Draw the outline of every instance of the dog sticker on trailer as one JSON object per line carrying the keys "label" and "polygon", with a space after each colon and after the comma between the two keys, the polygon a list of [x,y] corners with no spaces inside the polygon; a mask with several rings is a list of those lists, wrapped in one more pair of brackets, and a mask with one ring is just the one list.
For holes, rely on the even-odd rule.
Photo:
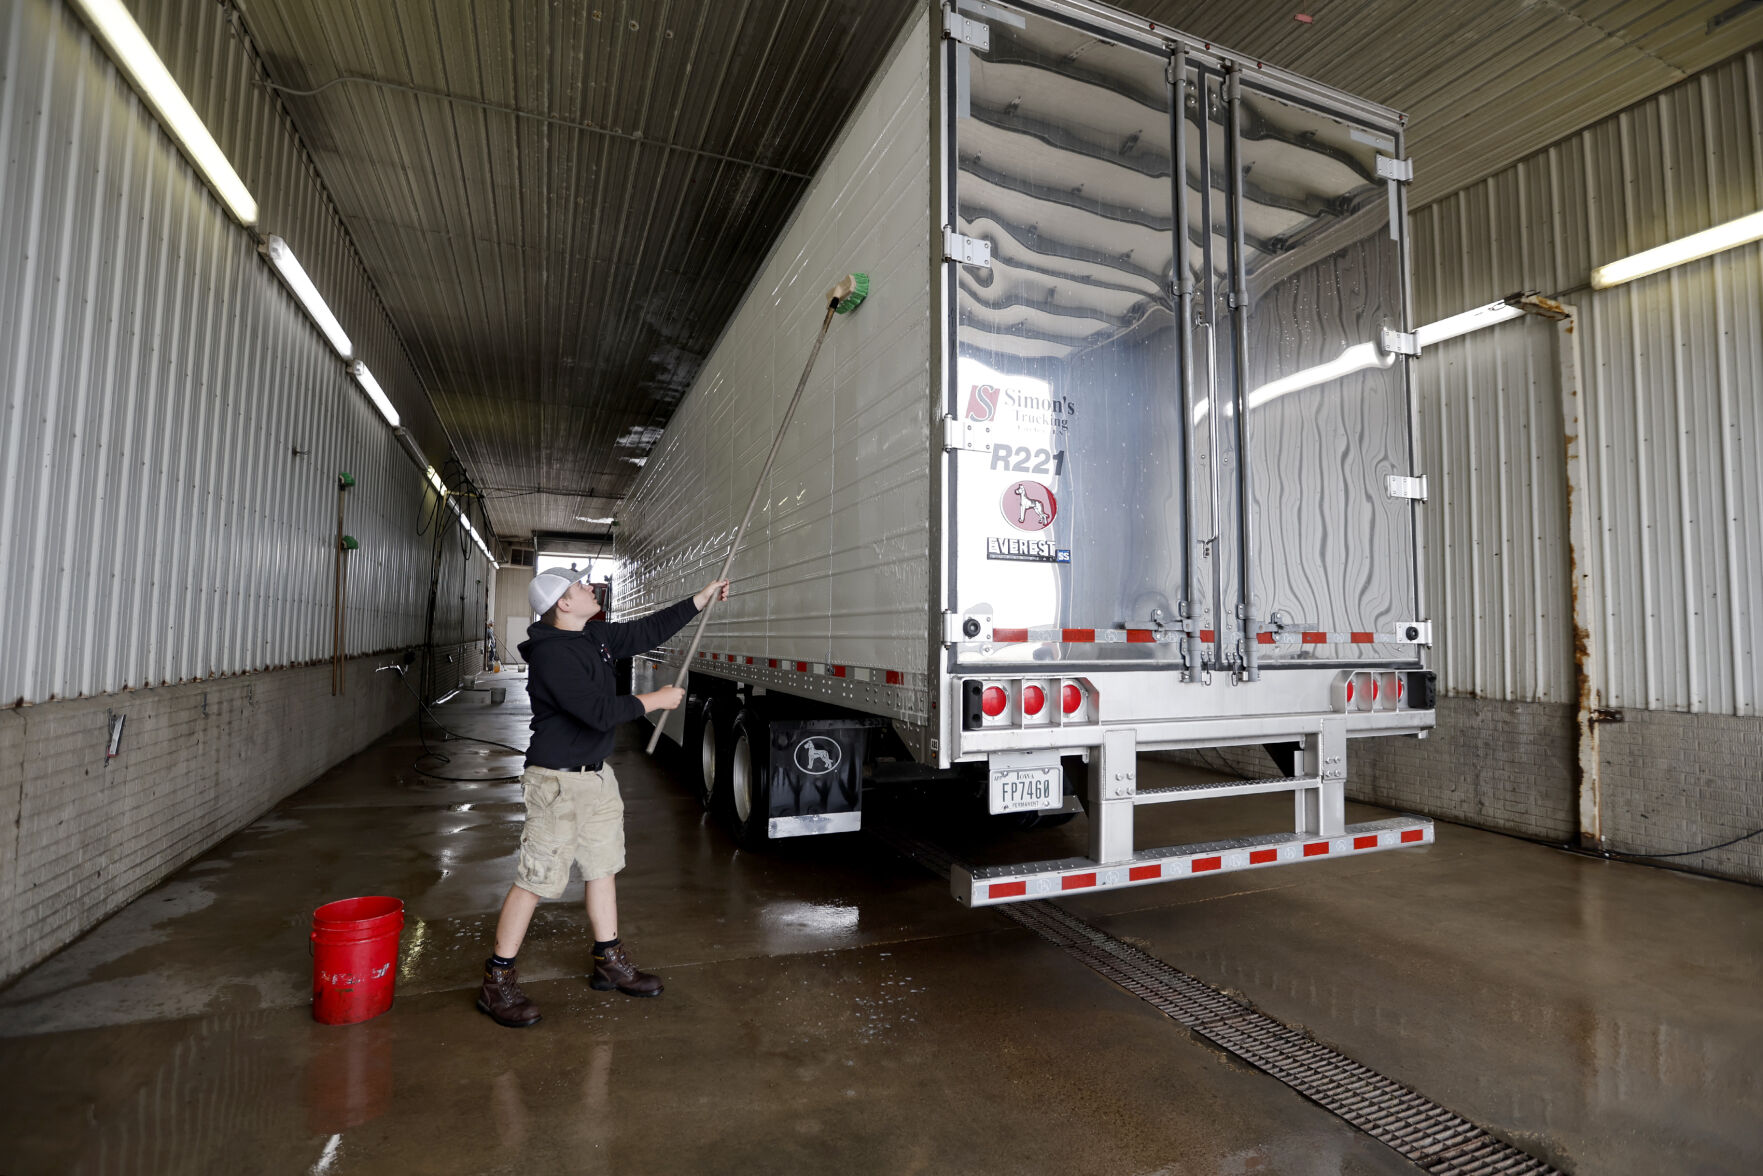
{"label": "dog sticker on trailer", "polygon": [[1038,532],[1051,525],[1057,514],[1057,502],[1052,490],[1043,484],[1032,480],[1020,480],[1012,483],[1005,491],[1001,501],[1001,509],[1006,521],[1016,529],[1028,532]]}

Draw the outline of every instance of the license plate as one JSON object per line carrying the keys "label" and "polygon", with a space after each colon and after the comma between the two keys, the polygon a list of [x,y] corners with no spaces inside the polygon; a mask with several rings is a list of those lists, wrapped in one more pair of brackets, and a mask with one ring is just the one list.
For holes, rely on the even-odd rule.
{"label": "license plate", "polygon": [[1063,806],[1063,773],[1058,765],[1040,767],[1004,768],[993,766],[990,771],[990,813],[997,814],[1019,811],[1055,809]]}

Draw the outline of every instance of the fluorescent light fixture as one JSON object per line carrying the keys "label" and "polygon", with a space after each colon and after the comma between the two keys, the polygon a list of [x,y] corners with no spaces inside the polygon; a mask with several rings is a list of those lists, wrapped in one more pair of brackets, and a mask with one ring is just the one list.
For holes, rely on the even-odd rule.
{"label": "fluorescent light fixture", "polygon": [[448,492],[446,487],[440,476],[431,464],[426,469],[426,477],[429,482],[439,494],[445,497]]}
{"label": "fluorescent light fixture", "polygon": [[468,520],[462,517],[461,522],[487,560],[493,564],[496,562],[488,546]]}
{"label": "fluorescent light fixture", "polygon": [[398,428],[400,421],[399,415],[372,373],[363,362],[357,361],[350,365],[349,369],[352,375],[382,415],[393,428]]}
{"label": "fluorescent light fixture", "polygon": [[1763,210],[1593,269],[1589,282],[1594,289],[1603,289],[1763,238]]}
{"label": "fluorescent light fixture", "polygon": [[258,205],[141,30],[119,0],[71,0],[111,55],[155,112],[162,123],[235,216],[245,226],[256,224]]}
{"label": "fluorescent light fixture", "polygon": [[352,343],[298,261],[281,237],[270,234],[260,248],[344,361],[350,359],[352,354]]}
{"label": "fluorescent light fixture", "polygon": [[461,525],[467,532],[488,561],[493,565],[499,567],[492,553],[455,499],[450,497],[445,499],[448,506],[453,512]]}
{"label": "fluorescent light fixture", "polygon": [[1501,300],[1419,327],[1415,332],[1416,343],[1422,348],[1503,322],[1522,317],[1526,311]]}

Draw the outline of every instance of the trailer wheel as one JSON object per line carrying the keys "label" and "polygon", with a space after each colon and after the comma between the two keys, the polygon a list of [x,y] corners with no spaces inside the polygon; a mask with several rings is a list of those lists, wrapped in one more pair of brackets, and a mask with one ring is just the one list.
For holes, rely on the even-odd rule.
{"label": "trailer wheel", "polygon": [[680,746],[680,763],[683,777],[690,791],[701,799],[707,806],[714,783],[714,774],[704,772],[705,761],[701,753],[706,730],[713,730],[710,698],[689,694],[684,704],[685,713]]}
{"label": "trailer wheel", "polygon": [[690,752],[695,758],[694,785],[701,806],[708,812],[716,808],[718,792],[727,786],[727,767],[726,763],[727,733],[721,712],[726,703],[707,697],[701,703],[696,736]]}
{"label": "trailer wheel", "polygon": [[727,764],[724,812],[734,838],[743,849],[753,850],[762,847],[768,840],[770,802],[768,727],[750,711],[742,710],[733,721]]}

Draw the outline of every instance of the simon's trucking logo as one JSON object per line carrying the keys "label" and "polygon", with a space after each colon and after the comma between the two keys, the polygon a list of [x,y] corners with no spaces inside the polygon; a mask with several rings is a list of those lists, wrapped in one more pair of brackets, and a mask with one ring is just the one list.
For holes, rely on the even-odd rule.
{"label": "simon's trucking logo", "polygon": [[967,419],[977,422],[989,422],[998,418],[1000,413],[1008,411],[1025,424],[1052,424],[1062,427],[1075,412],[1076,403],[1061,397],[1034,396],[1011,388],[988,384],[973,384],[971,388],[966,410]]}

